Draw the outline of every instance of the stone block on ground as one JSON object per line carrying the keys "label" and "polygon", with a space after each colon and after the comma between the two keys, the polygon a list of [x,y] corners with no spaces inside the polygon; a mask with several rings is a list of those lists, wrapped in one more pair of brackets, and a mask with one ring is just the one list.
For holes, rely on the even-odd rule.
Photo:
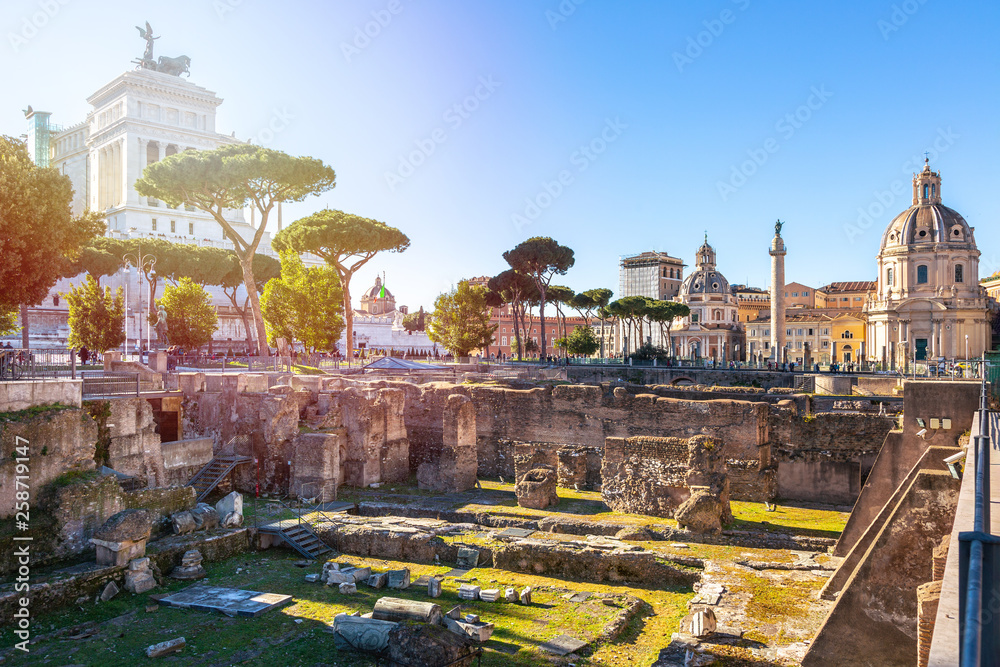
{"label": "stone block on ground", "polygon": [[147,657],[154,658],[166,656],[177,652],[185,648],[186,642],[184,636],[149,646],[145,650]]}
{"label": "stone block on ground", "polygon": [[480,600],[487,602],[496,602],[501,598],[501,593],[499,589],[486,589],[479,592]]}
{"label": "stone block on ground", "polygon": [[460,636],[468,638],[481,643],[489,640],[495,628],[494,624],[480,621],[455,620],[447,617],[444,620],[445,627],[450,631]]}
{"label": "stone block on ground", "polygon": [[520,603],[526,605],[530,605],[532,600],[532,589],[530,586],[524,588],[520,593],[519,597]]}
{"label": "stone block on ground", "polygon": [[156,580],[151,570],[149,558],[135,558],[129,562],[129,566],[125,576],[124,589],[134,594],[139,594],[147,592],[156,587]]}
{"label": "stone block on ground", "polygon": [[383,572],[381,573],[372,573],[367,580],[369,586],[376,589],[382,589],[387,585],[388,579],[388,572]]}
{"label": "stone block on ground", "polygon": [[392,570],[388,571],[388,587],[395,589],[407,589],[410,585],[410,572],[408,568],[404,568],[399,570]]}
{"label": "stone block on ground", "polygon": [[186,511],[177,512],[171,515],[170,518],[174,534],[183,535],[194,531],[198,528],[194,517],[190,511]]}
{"label": "stone block on ground", "polygon": [[476,654],[472,640],[452,632],[440,625],[408,621],[400,623],[389,632],[388,658],[400,664],[413,665],[448,665],[452,667],[467,667],[472,664]]}
{"label": "stone block on ground", "polygon": [[714,612],[709,608],[694,611],[686,616],[681,622],[680,627],[681,631],[699,638],[705,638],[709,637],[716,632],[717,626],[717,622]]}
{"label": "stone block on ground", "polygon": [[479,551],[475,549],[461,547],[458,549],[457,560],[457,567],[460,569],[472,569],[477,566],[479,557]]}
{"label": "stone block on ground", "polygon": [[113,542],[147,540],[150,536],[153,517],[147,510],[127,509],[113,515],[92,535],[96,539]]}
{"label": "stone block on ground", "polygon": [[220,516],[218,511],[211,505],[204,503],[199,503],[190,511],[195,521],[198,530],[212,530],[218,527],[220,522]]}
{"label": "stone block on ground", "polygon": [[359,650],[375,652],[382,652],[388,648],[390,631],[396,627],[398,623],[344,614],[338,614],[335,618],[333,627],[334,641],[337,650]]}
{"label": "stone block on ground", "polygon": [[339,592],[342,594],[353,594],[357,592],[357,588],[356,583],[352,582],[344,582],[339,585]]}
{"label": "stone block on ground", "polygon": [[320,582],[321,574],[317,573],[313,573],[305,575],[305,581],[308,583],[316,583]]}
{"label": "stone block on ground", "polygon": [[109,581],[103,589],[99,597],[100,601],[106,602],[114,598],[120,591],[119,587],[115,583],[114,581]]}
{"label": "stone block on ground", "polygon": [[225,517],[230,513],[235,512],[241,515],[243,514],[243,495],[236,491],[233,491],[221,499],[215,504],[215,508],[220,517]]}
{"label": "stone block on ground", "polygon": [[535,509],[544,509],[558,504],[559,500],[557,493],[557,473],[550,465],[530,470],[519,479],[515,486],[515,492],[519,506]]}
{"label": "stone block on ground", "polygon": [[186,551],[182,557],[180,565],[174,567],[168,576],[175,579],[186,580],[195,580],[204,578],[207,574],[202,564],[202,555],[199,550],[194,549]]}
{"label": "stone block on ground", "polygon": [[680,527],[696,533],[704,534],[709,533],[716,534],[721,533],[724,513],[723,505],[718,496],[711,493],[707,487],[693,487],[689,498],[677,508],[675,517]]}
{"label": "stone block on ground", "polygon": [[440,623],[442,616],[442,611],[439,605],[429,602],[408,600],[389,597],[383,597],[376,602],[373,608],[372,617],[379,620],[398,621],[411,620],[435,624]]}
{"label": "stone block on ground", "polygon": [[518,596],[515,587],[506,587],[504,595],[506,602],[518,602]]}
{"label": "stone block on ground", "polygon": [[461,584],[458,592],[458,596],[460,599],[471,600],[479,600],[480,587],[472,584]]}
{"label": "stone block on ground", "polygon": [[428,580],[428,596],[432,598],[437,598],[441,596],[442,592],[442,587],[441,580],[435,577],[430,577]]}

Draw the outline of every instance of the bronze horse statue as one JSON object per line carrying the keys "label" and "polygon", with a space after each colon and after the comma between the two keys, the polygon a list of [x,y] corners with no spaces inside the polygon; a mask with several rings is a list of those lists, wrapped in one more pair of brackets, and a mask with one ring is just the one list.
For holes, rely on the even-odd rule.
{"label": "bronze horse statue", "polygon": [[188,56],[183,55],[178,57],[172,57],[160,56],[157,62],[156,71],[162,72],[170,75],[177,76],[184,74],[190,75],[189,67],[191,60]]}

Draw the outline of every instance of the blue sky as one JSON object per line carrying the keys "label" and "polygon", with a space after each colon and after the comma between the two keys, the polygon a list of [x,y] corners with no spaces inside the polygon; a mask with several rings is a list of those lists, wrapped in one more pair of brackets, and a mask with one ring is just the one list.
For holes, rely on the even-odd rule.
{"label": "blue sky", "polygon": [[[873,279],[881,232],[893,216],[910,205],[910,178],[929,150],[932,167],[942,171],[944,201],[976,227],[984,275],[1000,269],[1000,204],[994,190],[1000,151],[997,128],[1000,8],[996,3],[939,0],[810,2],[739,0],[692,2],[377,0],[281,3],[247,0],[144,2],[117,0],[6,0],[0,10],[0,65],[3,75],[0,133],[24,133],[23,107],[52,111],[55,123],[70,124],[86,117],[86,97],[127,68],[144,46],[134,26],[149,20],[158,36],[156,55],[189,55],[192,81],[224,97],[216,123],[219,132],[269,140],[267,146],[322,159],[338,171],[335,190],[286,209],[285,223],[327,206],[382,220],[407,232],[413,243],[405,254],[377,256],[356,279],[354,294],[384,271],[400,304],[431,306],[435,296],[460,279],[504,270],[501,253],[529,236],[550,236],[576,250],[576,265],[561,281],[578,290],[618,286],[618,256],[655,248],[692,262],[706,229],[728,280],[765,287],[769,274],[768,244],[776,217],[785,221],[787,280],[818,286],[834,280]],[[265,131],[276,117],[286,126],[271,138]]]}

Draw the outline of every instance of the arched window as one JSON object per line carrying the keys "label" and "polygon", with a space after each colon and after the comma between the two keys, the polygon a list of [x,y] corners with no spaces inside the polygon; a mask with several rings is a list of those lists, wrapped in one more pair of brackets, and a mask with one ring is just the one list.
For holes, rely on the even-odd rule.
{"label": "arched window", "polygon": [[917,284],[924,284],[928,283],[928,267],[925,265],[919,265],[917,268]]}
{"label": "arched window", "polygon": [[934,197],[936,196],[936,186],[937,185],[933,184],[931,186],[931,196]]}
{"label": "arched window", "polygon": [[842,334],[841,338],[846,339],[851,339],[853,338],[853,334],[850,330],[845,330]]}
{"label": "arched window", "polygon": [[954,270],[954,283],[964,283],[964,266],[961,264],[956,264]]}
{"label": "arched window", "polygon": [[923,191],[923,198],[928,198],[929,188],[928,184],[924,184]]}
{"label": "arched window", "polygon": [[886,285],[890,286],[894,285],[894,269],[890,266],[886,271]]}

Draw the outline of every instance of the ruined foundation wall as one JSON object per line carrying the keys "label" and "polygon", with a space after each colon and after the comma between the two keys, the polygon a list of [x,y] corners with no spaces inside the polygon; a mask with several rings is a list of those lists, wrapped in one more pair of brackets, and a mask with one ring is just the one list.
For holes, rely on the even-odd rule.
{"label": "ruined foundation wall", "polygon": [[788,410],[776,410],[771,417],[772,453],[777,464],[777,493],[781,498],[838,504],[852,504],[858,497],[864,481],[871,469],[887,434],[897,424],[894,417],[852,413],[822,413],[805,417],[799,416]]}
{"label": "ruined foundation wall", "polygon": [[612,510],[625,513],[672,517],[676,508],[691,495],[684,479],[688,472],[688,441],[681,438],[660,438],[638,437],[626,438],[610,437],[606,440],[602,473],[602,499]]}

